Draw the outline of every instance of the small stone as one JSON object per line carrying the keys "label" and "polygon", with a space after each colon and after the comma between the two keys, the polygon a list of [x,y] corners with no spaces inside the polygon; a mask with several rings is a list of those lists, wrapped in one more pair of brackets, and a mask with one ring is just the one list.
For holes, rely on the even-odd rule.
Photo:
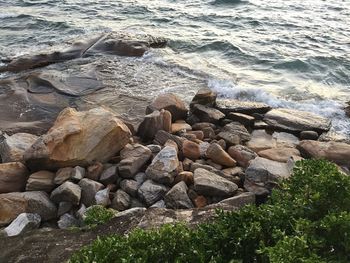
{"label": "small stone", "polygon": [[207,161],[206,159],[206,164],[207,164],[213,167],[218,170],[220,170],[224,167],[223,166],[214,162],[210,159],[208,159]]}
{"label": "small stone", "polygon": [[74,217],[73,215],[67,213],[63,215],[62,215],[57,223],[58,223],[58,227],[61,229],[66,229],[74,227],[78,227],[80,224],[79,220]]}
{"label": "small stone", "polygon": [[201,88],[196,94],[193,98],[190,104],[190,108],[191,108],[196,104],[204,105],[210,107],[214,107],[215,105],[216,100],[217,96],[217,93],[208,88]]}
{"label": "small stone", "polygon": [[201,196],[197,196],[193,201],[194,204],[196,208],[202,208],[208,205],[208,201],[204,196],[200,195]]}
{"label": "small stone", "polygon": [[87,168],[86,178],[96,181],[98,181],[99,180],[104,168],[102,163],[98,162],[95,163],[91,165]]}
{"label": "small stone", "polygon": [[185,140],[183,144],[183,153],[184,157],[188,158],[192,160],[196,160],[200,158],[201,154],[200,153],[200,148],[198,144],[188,140]]}
{"label": "small stone", "polygon": [[149,206],[153,205],[156,202],[164,198],[165,194],[166,193],[168,189],[163,185],[158,184],[150,180],[146,180],[141,186],[138,190],[138,194],[141,199]]}
{"label": "small stone", "polygon": [[200,152],[201,157],[205,158],[208,156],[206,155],[208,148],[209,148],[211,144],[207,142],[203,142],[199,144]]}
{"label": "small stone", "polygon": [[128,179],[124,179],[126,180],[122,180],[120,184],[120,188],[131,196],[136,197],[137,197],[137,193],[139,186],[140,188],[141,183],[138,182],[134,180]]}
{"label": "small stone", "polygon": [[197,139],[195,135],[194,134],[184,133],[180,133],[179,135],[184,138],[188,140],[193,141],[195,142]]}
{"label": "small stone", "polygon": [[240,113],[234,113],[232,112],[228,114],[228,118],[233,121],[238,122],[244,125],[244,126],[251,127],[254,125],[255,118],[249,115],[244,114]]}
{"label": "small stone", "polygon": [[200,120],[202,122],[218,123],[221,119],[225,118],[225,114],[216,109],[205,106],[204,105],[196,104],[195,106],[194,104],[192,111]]}
{"label": "small stone", "polygon": [[78,205],[80,201],[81,195],[81,190],[80,186],[75,184],[71,182],[65,182],[54,190],[51,194],[50,199],[57,204],[64,201],[66,202],[70,202],[75,205]]}
{"label": "small stone", "polygon": [[194,173],[190,172],[186,171],[187,172],[182,172],[178,174],[175,178],[174,183],[176,184],[182,181],[184,181],[188,186],[193,184],[194,183],[193,174]]}
{"label": "small stone", "polygon": [[246,205],[253,204],[255,204],[255,194],[250,192],[246,192],[239,195],[220,201],[219,204],[228,205],[235,207],[240,208]]}
{"label": "small stone", "polygon": [[146,181],[147,177],[147,175],[145,173],[141,172],[137,174],[136,174],[134,178],[134,180],[138,182],[140,185]]}
{"label": "small stone", "polygon": [[111,202],[109,198],[110,192],[109,188],[105,188],[105,189],[98,191],[95,195],[95,201],[96,205],[100,205],[104,207],[105,207],[109,206]]}
{"label": "small stone", "polygon": [[20,192],[24,190],[26,185],[27,179],[29,172],[25,166],[22,163],[18,162],[13,162],[9,163],[6,163],[0,164],[0,194],[3,193],[16,192]]}
{"label": "small stone", "polygon": [[18,216],[9,226],[4,229],[5,233],[9,236],[16,236],[38,228],[39,228],[41,222],[41,218],[40,215],[36,214],[28,213],[22,213],[18,215]]}
{"label": "small stone", "polygon": [[116,193],[111,205],[111,208],[115,209],[119,211],[123,211],[128,209],[130,207],[131,203],[131,199],[129,195],[125,192],[122,190],[118,190]]}
{"label": "small stone", "polygon": [[266,129],[268,128],[268,124],[261,120],[257,121],[255,121],[254,125],[254,129],[257,130],[262,129]]}
{"label": "small stone", "polygon": [[174,133],[172,134],[177,133],[181,131],[191,131],[192,129],[192,128],[189,124],[185,123],[173,123],[171,126],[171,132]]}
{"label": "small stone", "polygon": [[145,141],[153,139],[158,131],[163,130],[169,132],[170,132],[171,128],[171,114],[170,112],[165,110],[160,110],[162,111],[155,111],[145,116],[143,121],[142,122],[139,126],[137,134]]}
{"label": "small stone", "polygon": [[58,170],[54,179],[54,183],[58,185],[60,185],[69,180],[70,180],[74,170],[74,168],[70,167],[65,167],[67,168],[62,168]]}
{"label": "small stone", "polygon": [[147,145],[147,148],[149,148],[153,154],[156,154],[161,151],[162,147],[160,145],[150,144],[152,145]]}
{"label": "small stone", "polygon": [[131,198],[130,207],[130,208],[134,208],[139,207],[144,208],[145,206],[142,202],[135,198]]}
{"label": "small stone", "polygon": [[251,137],[249,133],[245,127],[241,124],[236,122],[232,122],[232,123],[225,125],[224,127],[218,135],[219,138],[225,140],[228,145],[235,145],[243,143],[248,141],[252,138]]}
{"label": "small stone", "polygon": [[118,177],[117,170],[117,165],[114,165],[110,167],[103,171],[100,177],[100,182],[106,186],[106,185],[115,183]]}
{"label": "small stone", "polygon": [[79,181],[85,177],[85,172],[86,174],[85,168],[78,166],[76,166],[73,170],[73,172],[71,178],[72,179],[76,181]]}
{"label": "small stone", "polygon": [[214,129],[212,130],[216,129],[216,125],[212,123],[208,122],[201,122],[197,123],[193,125],[192,124],[192,129],[196,131],[197,130],[202,130],[209,127],[210,128]]}
{"label": "small stone", "polygon": [[241,166],[245,168],[249,166],[250,161],[254,159],[258,156],[255,152],[244,146],[240,145],[235,145],[237,146],[231,146],[228,150],[228,154]]}
{"label": "small stone", "polygon": [[231,158],[229,154],[223,150],[219,144],[214,143],[212,144],[211,144],[206,153],[207,157],[209,158],[216,163],[227,167],[232,167],[236,166],[236,162],[235,160]]}
{"label": "small stone", "polygon": [[193,208],[193,205],[190,199],[187,194],[188,189],[185,183],[186,182],[181,181],[171,188],[165,196],[164,200],[165,200],[166,205],[168,208],[177,209],[186,209]]}
{"label": "small stone", "polygon": [[90,179],[84,178],[79,183],[80,188],[81,186],[81,203],[88,207],[94,205],[95,203],[95,196],[98,191],[104,188],[104,185],[98,182],[94,181]]}
{"label": "small stone", "polygon": [[303,140],[317,140],[319,137],[318,133],[314,131],[302,131],[300,134],[300,139]]}
{"label": "small stone", "polygon": [[193,163],[193,161],[187,158],[185,158],[182,163],[183,163],[183,167],[184,171],[190,171],[192,163]]}
{"label": "small stone", "polygon": [[56,174],[49,171],[39,171],[29,176],[26,187],[26,191],[44,191],[49,193],[50,192],[54,189],[55,185],[53,181]]}
{"label": "small stone", "polygon": [[178,148],[181,149],[182,149],[182,146],[184,139],[178,136],[174,135],[162,130],[157,132],[154,141],[154,143],[161,145],[164,145],[168,140],[172,140],[172,141],[176,142]]}
{"label": "small stone", "polygon": [[191,134],[195,135],[197,139],[202,140],[204,139],[204,135],[203,131],[199,130],[197,131],[188,131],[189,134]]}

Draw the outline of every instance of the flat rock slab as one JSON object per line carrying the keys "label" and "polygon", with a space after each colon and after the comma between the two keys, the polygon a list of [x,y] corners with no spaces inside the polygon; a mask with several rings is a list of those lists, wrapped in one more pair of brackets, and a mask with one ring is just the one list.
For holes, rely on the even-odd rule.
{"label": "flat rock slab", "polygon": [[264,120],[270,127],[281,130],[298,133],[304,131],[308,131],[312,130],[320,133],[329,130],[331,126],[331,122],[329,119],[325,118],[313,113],[291,109],[279,108],[281,109],[274,109],[270,111],[265,115]]}
{"label": "flat rock slab", "polygon": [[225,113],[226,114],[233,112],[247,114],[259,113],[262,114],[268,112],[271,108],[270,106],[264,103],[255,102],[241,101],[233,99],[217,99],[216,102],[216,108]]}

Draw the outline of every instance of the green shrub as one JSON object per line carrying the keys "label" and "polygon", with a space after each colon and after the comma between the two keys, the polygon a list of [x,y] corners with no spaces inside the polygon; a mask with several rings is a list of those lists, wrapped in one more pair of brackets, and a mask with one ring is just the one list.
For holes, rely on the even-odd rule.
{"label": "green shrub", "polygon": [[90,226],[98,225],[99,224],[103,224],[107,222],[115,216],[115,212],[111,209],[108,209],[102,206],[98,205],[95,205],[87,209],[84,220],[84,224]]}
{"label": "green shrub", "polygon": [[262,262],[283,263],[350,262],[350,177],[340,173],[335,165],[323,160],[306,160],[297,163],[292,177],[282,182],[279,188],[274,190],[269,200],[264,204],[257,207],[253,205],[247,206],[238,211],[226,213],[218,211],[218,216],[210,223],[200,225],[195,229],[190,229],[182,224],[178,224],[174,226],[166,225],[157,230],[135,230],[128,236],[124,237],[115,235],[97,240],[77,253],[71,258],[71,262],[218,262]]}

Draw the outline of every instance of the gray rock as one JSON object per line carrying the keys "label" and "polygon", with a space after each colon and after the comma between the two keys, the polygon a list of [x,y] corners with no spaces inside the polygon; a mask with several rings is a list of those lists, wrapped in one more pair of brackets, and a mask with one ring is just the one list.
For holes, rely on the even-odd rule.
{"label": "gray rock", "polygon": [[39,171],[29,176],[26,187],[26,191],[44,191],[49,193],[50,192],[54,189],[55,185],[54,183],[55,173],[53,173],[49,171]]}
{"label": "gray rock", "polygon": [[153,154],[155,154],[161,151],[162,147],[159,145],[154,144],[150,144],[150,145],[145,146],[150,149]]}
{"label": "gray rock", "polygon": [[24,233],[31,230],[39,228],[41,222],[41,218],[40,215],[36,214],[28,213],[22,213],[7,227],[3,230],[6,232],[7,236],[16,236]]}
{"label": "gray rock", "polygon": [[73,207],[72,203],[68,202],[60,202],[58,206],[58,210],[57,214],[59,217],[66,213],[70,211]]}
{"label": "gray rock", "polygon": [[[85,205],[83,204],[81,204],[80,208],[76,211],[75,216],[79,219],[77,220],[83,221],[84,221],[84,220],[86,217],[86,213],[87,209]],[[88,208],[94,207],[92,206]]]}
{"label": "gray rock", "polygon": [[197,193],[208,196],[219,196],[226,197],[231,196],[237,191],[238,187],[237,185],[218,175],[204,169],[199,168],[194,171],[194,188]]}
{"label": "gray rock", "polygon": [[122,159],[120,163],[119,164],[119,175],[124,178],[133,178],[135,174],[139,172],[142,167],[148,162],[152,155],[152,151],[148,148],[140,144],[135,144],[133,145],[129,144],[124,147],[120,154]]}
{"label": "gray rock", "polygon": [[192,109],[192,113],[199,118],[201,122],[207,122],[214,123],[218,123],[220,120],[225,118],[225,114],[224,114],[220,111],[216,109],[202,105],[198,104],[195,104]]}
{"label": "gray rock", "polygon": [[142,183],[140,183],[134,180],[128,179],[124,179],[126,180],[122,180],[120,184],[120,188],[127,193],[132,196],[135,197],[137,196],[137,193],[138,189]]}
{"label": "gray rock", "polygon": [[175,135],[169,133],[163,130],[161,130],[157,132],[154,139],[154,143],[161,145],[165,145],[165,143],[169,140],[170,140],[174,141],[177,145],[179,149],[182,149],[183,142],[185,139]]}
{"label": "gray rock", "polygon": [[138,182],[140,185],[144,182],[146,181],[147,177],[148,176],[144,173],[142,172],[137,174],[136,174],[134,178],[134,180]]}
{"label": "gray rock", "polygon": [[247,142],[246,146],[252,150],[256,152],[272,148],[274,148],[277,146],[276,141],[273,137],[273,136],[265,132],[267,131],[263,130],[254,130],[251,135],[251,140]]}
{"label": "gray rock", "polygon": [[70,180],[74,172],[74,168],[70,167],[60,168],[56,173],[56,175],[54,179],[54,183],[58,185],[60,185],[64,183],[66,181]]}
{"label": "gray rock", "polygon": [[272,108],[266,104],[262,103],[256,102],[241,101],[232,99],[217,99],[216,104],[216,108],[217,108],[221,111],[227,114],[231,112],[235,112],[239,113],[248,114],[258,113],[263,114],[267,112]]}
{"label": "gray rock", "polygon": [[131,208],[141,207],[145,207],[145,206],[141,201],[136,198],[131,198],[130,207]]}
{"label": "gray rock", "polygon": [[217,169],[212,166],[205,164],[201,164],[196,162],[191,164],[191,172],[195,173],[194,172],[195,170],[199,168],[204,169],[211,172],[216,174],[220,176],[225,176],[223,172],[222,171]]}
{"label": "gray rock", "polygon": [[110,191],[109,188],[108,188],[101,190],[96,193],[95,198],[96,205],[100,205],[105,207],[109,206],[111,202],[109,198]]}
{"label": "gray rock", "polygon": [[218,135],[219,138],[225,140],[227,144],[232,145],[242,144],[243,143],[250,140],[251,138],[250,134],[249,133],[245,127],[241,124],[236,122],[232,122],[224,126],[220,133]]}
{"label": "gray rock", "polygon": [[240,113],[236,113],[233,112],[229,113],[227,117],[231,120],[235,122],[238,122],[244,125],[245,126],[252,127],[254,125],[255,119],[255,118],[249,115],[244,114]]}
{"label": "gray rock", "polygon": [[300,134],[300,139],[303,140],[317,140],[319,136],[317,132],[313,131],[302,131]]}
{"label": "gray rock", "polygon": [[160,200],[158,201],[151,206],[149,207],[152,208],[166,208],[166,205],[164,200]]}
{"label": "gray rock", "polygon": [[258,156],[255,152],[246,147],[242,145],[238,145],[234,146],[231,146],[228,150],[229,155],[234,159],[235,159],[237,163],[241,166],[245,168],[249,166],[250,161],[254,159]]}
{"label": "gray rock", "polygon": [[63,215],[62,215],[57,223],[58,223],[58,227],[61,229],[67,229],[73,227],[78,227],[80,225],[80,221],[73,216],[73,215],[67,213]]}
{"label": "gray rock", "polygon": [[100,182],[105,185],[112,184],[116,182],[118,177],[117,167],[118,166],[114,165],[104,170],[100,177]]}
{"label": "gray rock", "polygon": [[177,154],[177,150],[173,147],[169,146],[166,146],[156,155],[152,162],[148,167],[146,171],[146,174],[148,178],[160,183],[167,184],[171,184],[174,180],[174,179],[178,172],[179,162]]}
{"label": "gray rock", "polygon": [[193,205],[190,199],[187,194],[187,190],[188,190],[187,186],[185,182],[181,181],[171,188],[165,196],[164,200],[168,208],[179,209],[186,209],[193,208]]}
{"label": "gray rock", "polygon": [[72,179],[76,181],[79,181],[85,177],[86,172],[85,168],[78,166],[77,166],[73,169],[72,173],[71,178]]}
{"label": "gray rock", "polygon": [[311,130],[320,133],[329,130],[331,126],[331,122],[330,120],[320,116],[313,113],[291,109],[279,108],[281,109],[274,109],[270,111],[265,115],[264,120],[268,125],[274,128],[291,132],[299,132]]}
{"label": "gray rock", "polygon": [[80,201],[81,195],[81,190],[80,186],[75,184],[71,182],[65,182],[65,183],[56,188],[51,194],[50,199],[57,204],[61,202],[70,202],[74,205],[78,205]]}
{"label": "gray rock", "polygon": [[245,192],[243,193],[238,195],[230,198],[225,199],[219,202],[218,204],[222,204],[229,205],[231,206],[240,208],[246,205],[253,204],[255,204],[255,194],[251,192]]}
{"label": "gray rock", "polygon": [[166,193],[168,189],[166,186],[156,183],[151,180],[146,180],[141,186],[138,190],[138,194],[141,199],[149,206],[153,205],[156,202],[164,198],[165,194]]}
{"label": "gray rock", "polygon": [[79,182],[79,186],[81,187],[81,203],[88,207],[95,204],[95,196],[97,192],[104,188],[104,185],[98,182],[85,178]]}
{"label": "gray rock", "polygon": [[131,199],[129,195],[125,192],[122,190],[118,190],[116,193],[111,205],[111,208],[115,209],[119,211],[123,211],[128,209],[130,207],[131,203]]}
{"label": "gray rock", "polygon": [[264,195],[270,192],[276,184],[278,180],[288,178],[290,174],[287,164],[266,159],[264,158],[258,157],[251,161],[249,166],[245,172],[245,179],[244,186],[249,192],[253,192],[257,195]]}
{"label": "gray rock", "polygon": [[300,142],[298,138],[292,134],[284,132],[274,132],[272,135],[273,139],[276,140],[276,146],[279,147],[290,147],[295,148],[299,143]]}
{"label": "gray rock", "polygon": [[26,133],[17,133],[10,136],[6,135],[3,135],[3,140],[0,144],[0,155],[3,163],[12,162],[17,162],[15,161],[23,162],[23,156],[24,152],[28,149],[35,143],[38,138],[38,136]]}

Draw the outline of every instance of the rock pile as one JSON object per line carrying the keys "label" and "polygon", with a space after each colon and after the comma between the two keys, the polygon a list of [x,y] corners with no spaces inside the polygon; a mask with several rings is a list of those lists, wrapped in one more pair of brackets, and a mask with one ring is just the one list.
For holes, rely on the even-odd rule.
{"label": "rock pile", "polygon": [[289,177],[295,161],[304,158],[325,158],[344,166],[350,167],[350,145],[345,143],[316,141],[321,134],[328,131],[331,125],[330,121],[320,116],[301,111],[286,109],[271,109],[267,104],[226,99],[218,99],[216,94],[208,89],[201,89],[190,103],[190,110],[175,94],[164,94],[155,99],[153,103],[147,107],[145,118],[134,135],[131,131],[133,127],[124,123],[111,112],[102,108],[81,112],[68,108],[62,111],[51,129],[44,135],[37,137],[26,134],[17,134],[3,137],[0,150],[3,163],[0,164],[0,226],[4,227],[10,224],[5,232],[10,235],[17,234],[50,222],[61,228],[79,225],[87,208],[96,204],[122,211],[137,207],[150,208],[190,209],[213,205],[217,206],[224,205],[240,206],[249,203],[254,203],[256,198],[265,198],[280,179]]}

